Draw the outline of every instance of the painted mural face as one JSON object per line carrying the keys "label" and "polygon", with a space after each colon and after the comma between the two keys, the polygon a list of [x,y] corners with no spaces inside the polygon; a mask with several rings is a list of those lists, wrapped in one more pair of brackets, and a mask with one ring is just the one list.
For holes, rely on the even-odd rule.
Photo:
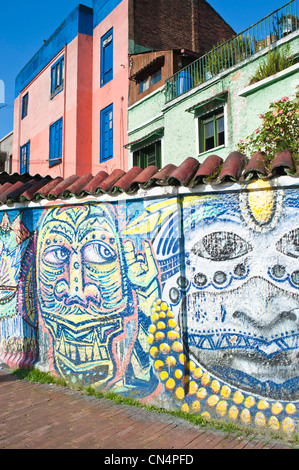
{"label": "painted mural face", "polygon": [[[249,188],[249,192],[217,199],[209,197],[193,211],[198,220],[192,229],[192,223],[186,231],[186,279],[191,280],[180,308],[181,327],[183,324],[183,316],[187,314],[189,348],[191,356],[208,370],[229,383],[245,390],[276,399],[283,399],[288,396],[298,400],[299,266],[298,255],[299,231],[291,209],[292,198],[282,200],[282,191],[272,191],[268,184],[260,182]],[[250,192],[253,187],[261,190]]]}
{"label": "painted mural face", "polygon": [[[117,232],[117,222],[112,210],[103,205],[99,206],[90,204],[86,206],[55,208],[47,211],[41,223],[37,245],[37,292],[39,292],[39,307],[45,328],[49,331],[53,340],[53,358],[54,366],[60,375],[69,378],[74,375],[76,382],[95,384],[115,383],[121,381],[130,368],[132,352],[138,329],[137,304],[132,288],[138,264],[131,244],[127,244],[123,247]],[[127,265],[130,261],[129,271]]]}
{"label": "painted mural face", "polygon": [[0,225],[0,284],[0,318],[7,318],[16,314],[17,308],[18,281],[20,273],[21,261],[27,246],[29,237],[29,233],[25,226],[21,222],[22,214],[18,214],[11,223],[7,213],[4,213]]}

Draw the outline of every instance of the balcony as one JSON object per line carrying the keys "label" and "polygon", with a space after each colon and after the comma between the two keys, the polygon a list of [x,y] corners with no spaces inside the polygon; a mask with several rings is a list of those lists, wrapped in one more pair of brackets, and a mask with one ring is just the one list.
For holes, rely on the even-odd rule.
{"label": "balcony", "polygon": [[166,80],[166,103],[171,101],[233,66],[249,58],[258,52],[268,47],[289,34],[299,29],[299,19],[297,16],[297,9],[296,0],[292,0],[283,6],[242,32],[225,42],[215,47],[209,52],[175,74],[170,77]]}

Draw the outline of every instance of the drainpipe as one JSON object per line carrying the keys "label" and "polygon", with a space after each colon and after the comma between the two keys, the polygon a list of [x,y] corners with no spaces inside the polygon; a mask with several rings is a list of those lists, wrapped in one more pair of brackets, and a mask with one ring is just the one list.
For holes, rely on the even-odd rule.
{"label": "drainpipe", "polygon": [[63,123],[63,153],[62,157],[63,161],[63,176],[62,174],[63,180],[65,177],[66,157],[65,153],[66,141],[66,131],[65,133],[66,127],[66,97],[67,69],[67,45],[66,43],[64,50],[64,102]]}
{"label": "drainpipe", "polygon": [[22,113],[21,106],[22,101],[21,97],[21,93],[19,93],[19,101],[18,105],[19,109],[18,121],[18,136],[17,153],[17,157],[16,159],[17,163],[17,167],[16,172],[19,173],[20,171],[20,151],[21,133],[21,126],[22,122],[21,117],[21,111]]}

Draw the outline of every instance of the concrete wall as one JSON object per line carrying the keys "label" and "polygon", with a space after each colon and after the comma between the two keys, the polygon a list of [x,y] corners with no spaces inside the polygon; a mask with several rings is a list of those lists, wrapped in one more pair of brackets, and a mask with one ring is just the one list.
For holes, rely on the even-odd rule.
{"label": "concrete wall", "polygon": [[[156,116],[160,115],[160,125],[164,126],[164,143],[162,159],[163,164],[173,163],[178,165],[186,158],[191,156],[197,157],[201,163],[210,154],[215,153],[224,159],[235,149],[240,139],[244,139],[260,125],[259,115],[268,110],[270,102],[287,95],[290,99],[295,98],[298,84],[298,63],[288,69],[281,72],[252,86],[249,86],[250,79],[254,74],[260,62],[265,59],[267,48],[251,58],[233,67],[173,100],[165,104],[164,90],[159,94],[153,94],[145,101],[138,102],[128,110],[128,132],[130,137],[129,142],[141,139],[151,131],[152,121]],[[196,109],[189,113],[187,110],[216,96],[224,91],[228,91],[225,106],[225,122],[226,130],[225,145],[209,152],[199,153],[198,122]],[[290,54],[298,52],[299,40],[298,31],[276,44],[284,47],[288,43],[290,47]]]}
{"label": "concrete wall", "polygon": [[298,314],[299,310],[298,219],[298,181],[289,177],[269,182],[258,180],[245,186],[223,184],[217,191],[208,186],[184,192],[177,188],[156,188],[135,196],[104,197],[29,205],[16,208],[2,208],[0,218],[1,265],[0,316],[0,359],[12,368],[34,366],[65,378],[72,385],[112,391],[170,409],[179,409],[208,418],[216,418],[290,434],[298,432]]}

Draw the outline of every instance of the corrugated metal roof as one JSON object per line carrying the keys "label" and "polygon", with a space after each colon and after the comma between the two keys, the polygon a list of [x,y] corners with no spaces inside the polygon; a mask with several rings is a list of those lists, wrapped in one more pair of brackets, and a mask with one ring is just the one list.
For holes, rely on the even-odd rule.
{"label": "corrugated metal roof", "polygon": [[242,183],[258,178],[264,178],[269,179],[276,176],[285,175],[299,176],[299,168],[296,168],[289,150],[285,150],[276,154],[270,168],[265,165],[265,154],[261,152],[256,153],[249,159],[244,155],[236,151],[231,153],[224,161],[217,155],[210,155],[200,164],[196,158],[188,157],[178,166],[169,163],[159,170],[157,166],[150,166],[144,169],[135,166],[126,172],[120,169],[116,169],[110,174],[102,170],[95,175],[89,173],[82,176],[72,175],[64,179],[60,177],[53,178],[49,175],[44,177],[38,174],[34,176],[27,174],[20,175],[16,173],[11,175],[4,172],[0,174],[0,205],[45,199],[52,201],[56,199],[67,199],[73,197],[82,198],[89,195],[99,195],[103,194],[116,195],[123,193],[134,194],[140,189],[145,189],[157,186],[180,186],[192,188],[202,184],[220,185],[228,181]]}

